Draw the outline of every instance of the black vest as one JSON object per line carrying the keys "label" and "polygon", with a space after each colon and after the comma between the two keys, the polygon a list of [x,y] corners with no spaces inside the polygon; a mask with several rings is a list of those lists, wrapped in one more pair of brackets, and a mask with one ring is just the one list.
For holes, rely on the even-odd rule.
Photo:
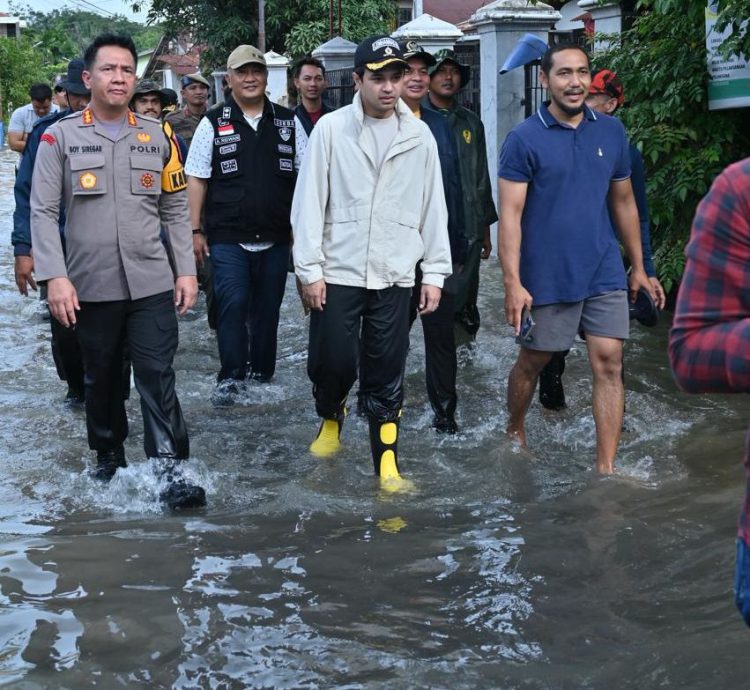
{"label": "black vest", "polygon": [[208,182],[204,219],[204,226],[209,244],[220,243],[255,243],[262,242],[289,243],[291,236],[290,212],[296,177],[294,166],[295,152],[295,128],[293,112],[266,99],[263,114],[256,132],[246,121],[240,108],[231,96],[224,102],[210,109],[206,114],[214,129],[212,164],[212,175]]}

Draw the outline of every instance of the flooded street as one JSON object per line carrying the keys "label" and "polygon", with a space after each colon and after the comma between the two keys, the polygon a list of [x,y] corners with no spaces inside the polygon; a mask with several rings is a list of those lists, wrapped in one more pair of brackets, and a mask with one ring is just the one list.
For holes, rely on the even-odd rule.
{"label": "flooded street", "polygon": [[307,325],[290,276],[282,312],[278,373],[271,384],[254,384],[241,404],[220,408],[210,403],[219,361],[202,300],[182,321],[174,369],[192,446],[188,472],[207,488],[208,507],[179,516],[162,510],[152,466],[143,458],[141,414],[135,390],[128,404],[131,432],[126,447],[129,466],[106,488],[86,476],[94,455],[87,447],[83,411],[64,407],[65,385],[57,379],[39,300],[20,297],[12,277],[12,155],[4,149],[0,159],[0,684],[25,690],[100,688],[508,688],[668,688],[721,690],[747,687],[749,632],[735,610],[731,593],[737,516],[744,484],[742,460],[750,404],[745,397],[688,397],[676,391],[666,356],[668,318],[653,330],[635,325],[627,350],[627,410],[617,478],[597,479],[592,471],[595,447],[587,357],[582,342],[571,353],[565,375],[569,408],[562,413],[547,413],[535,402],[528,418],[532,454],[518,453],[504,437],[506,379],[517,349],[502,316],[500,271],[495,259],[483,266],[480,309],[484,320],[475,345],[459,350],[459,435],[439,436],[429,427],[432,417],[425,391],[421,327],[415,323],[408,363],[400,452],[402,470],[414,486],[403,494],[383,494],[372,472],[366,422],[350,415],[344,426],[344,449],[334,460],[315,460],[306,450],[318,427],[306,366]]}

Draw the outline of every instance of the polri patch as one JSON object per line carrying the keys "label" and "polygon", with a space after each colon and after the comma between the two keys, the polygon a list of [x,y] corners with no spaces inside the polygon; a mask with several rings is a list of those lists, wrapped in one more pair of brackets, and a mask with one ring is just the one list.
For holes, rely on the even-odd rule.
{"label": "polri patch", "polygon": [[279,159],[279,166],[281,170],[286,171],[293,171],[293,161],[286,159]]}
{"label": "polri patch", "polygon": [[237,144],[232,144],[228,145],[222,146],[219,149],[219,153],[222,155],[233,153],[237,151]]}
{"label": "polri patch", "polygon": [[221,170],[223,174],[227,174],[233,172],[238,172],[238,163],[236,159],[229,159],[231,160],[221,161]]}

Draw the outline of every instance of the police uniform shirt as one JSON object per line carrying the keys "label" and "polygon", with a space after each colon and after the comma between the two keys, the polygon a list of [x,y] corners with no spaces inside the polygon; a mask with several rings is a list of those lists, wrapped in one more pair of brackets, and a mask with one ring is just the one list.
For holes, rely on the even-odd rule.
{"label": "police uniform shirt", "polygon": [[[196,275],[187,203],[186,184],[176,141],[168,138],[157,120],[129,113],[119,132],[114,137],[96,119],[92,110],[88,109],[57,121],[41,138],[32,182],[31,203],[31,224],[37,280],[68,276],[74,284],[79,300],[95,302],[142,298],[174,289],[174,279],[160,234],[163,226],[173,256],[176,276]],[[57,220],[61,199],[67,210],[65,233],[67,257],[63,256]]]}

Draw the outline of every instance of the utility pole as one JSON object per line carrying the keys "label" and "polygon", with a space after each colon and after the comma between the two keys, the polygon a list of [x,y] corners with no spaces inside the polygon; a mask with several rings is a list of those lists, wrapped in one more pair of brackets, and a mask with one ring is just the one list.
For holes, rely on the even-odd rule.
{"label": "utility pole", "polygon": [[413,5],[413,19],[415,19],[423,14],[423,4],[422,0],[414,0]]}
{"label": "utility pole", "polygon": [[265,12],[265,0],[258,0],[258,47],[261,52],[265,54],[266,50]]}

